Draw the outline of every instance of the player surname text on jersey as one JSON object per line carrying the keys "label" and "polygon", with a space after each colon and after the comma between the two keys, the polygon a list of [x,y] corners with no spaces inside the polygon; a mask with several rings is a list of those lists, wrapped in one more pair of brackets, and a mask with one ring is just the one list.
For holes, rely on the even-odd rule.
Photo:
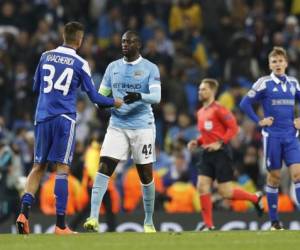
{"label": "player surname text on jersey", "polygon": [[47,55],[46,61],[50,62],[54,62],[62,64],[73,65],[75,60],[73,58],[64,56],[61,56],[53,54],[48,54],[50,55]]}
{"label": "player surname text on jersey", "polygon": [[272,105],[290,105],[294,106],[295,104],[295,100],[289,99],[272,99]]}

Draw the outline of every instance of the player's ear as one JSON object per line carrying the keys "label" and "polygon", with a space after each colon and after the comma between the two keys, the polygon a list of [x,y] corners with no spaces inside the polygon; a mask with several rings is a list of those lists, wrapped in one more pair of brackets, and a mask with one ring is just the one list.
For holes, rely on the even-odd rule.
{"label": "player's ear", "polygon": [[83,32],[79,31],[76,33],[76,38],[78,45],[77,43],[78,48],[82,45],[84,34]]}
{"label": "player's ear", "polygon": [[272,71],[270,60],[269,59],[268,67],[269,65],[269,70]]}

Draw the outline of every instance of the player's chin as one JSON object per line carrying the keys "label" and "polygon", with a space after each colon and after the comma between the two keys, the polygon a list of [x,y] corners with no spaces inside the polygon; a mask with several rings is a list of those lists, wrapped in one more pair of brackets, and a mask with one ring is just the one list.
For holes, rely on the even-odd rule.
{"label": "player's chin", "polygon": [[122,49],[122,52],[123,56],[128,56],[129,54],[129,53],[128,49]]}
{"label": "player's chin", "polygon": [[284,74],[284,70],[282,69],[276,69],[276,73],[277,75],[281,75]]}

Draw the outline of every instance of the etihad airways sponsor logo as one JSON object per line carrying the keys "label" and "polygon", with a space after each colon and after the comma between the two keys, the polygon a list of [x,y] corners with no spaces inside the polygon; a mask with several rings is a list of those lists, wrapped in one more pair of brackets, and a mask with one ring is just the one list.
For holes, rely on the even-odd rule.
{"label": "etihad airways sponsor logo", "polygon": [[120,89],[134,90],[138,90],[142,88],[142,85],[139,83],[114,83],[112,84],[113,88]]}

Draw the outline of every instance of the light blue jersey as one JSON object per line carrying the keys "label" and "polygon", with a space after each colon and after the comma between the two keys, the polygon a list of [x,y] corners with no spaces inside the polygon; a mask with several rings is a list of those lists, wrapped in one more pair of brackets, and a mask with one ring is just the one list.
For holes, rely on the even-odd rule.
{"label": "light blue jersey", "polygon": [[160,74],[157,66],[148,60],[141,57],[132,62],[127,62],[123,59],[116,60],[109,64],[105,72],[99,91],[102,94],[106,95],[112,92],[113,97],[123,99],[127,92],[136,92],[141,93],[143,99],[128,105],[124,104],[117,110],[113,108],[110,121],[110,126],[119,128],[130,129],[140,129],[154,127],[154,116],[152,110],[151,104],[158,103],[160,102],[161,89]]}

